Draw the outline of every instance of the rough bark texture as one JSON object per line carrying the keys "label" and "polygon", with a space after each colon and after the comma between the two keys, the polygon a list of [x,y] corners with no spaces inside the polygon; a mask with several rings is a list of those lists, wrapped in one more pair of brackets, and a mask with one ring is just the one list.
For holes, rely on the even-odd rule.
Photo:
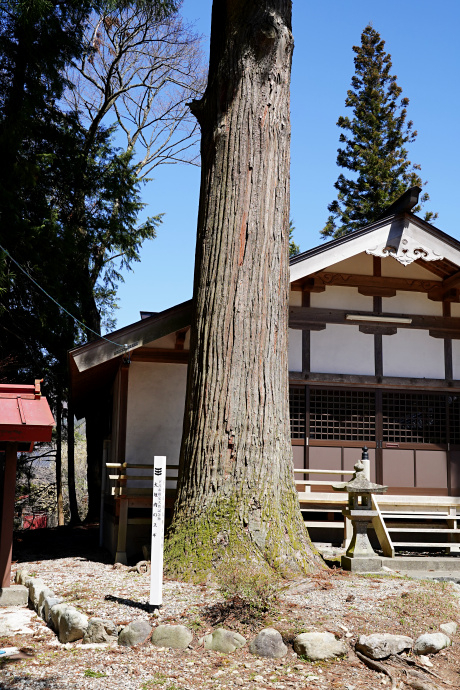
{"label": "rough bark texture", "polygon": [[172,525],[166,543],[166,565],[170,573],[200,578],[223,556],[269,564],[284,573],[314,570],[321,562],[312,549],[301,515],[293,478],[289,424],[287,351],[290,133],[289,95],[292,48],[290,0],[227,0],[213,3],[209,82],[203,99],[190,104],[202,129],[202,171],[194,286],[194,312],[178,493]]}

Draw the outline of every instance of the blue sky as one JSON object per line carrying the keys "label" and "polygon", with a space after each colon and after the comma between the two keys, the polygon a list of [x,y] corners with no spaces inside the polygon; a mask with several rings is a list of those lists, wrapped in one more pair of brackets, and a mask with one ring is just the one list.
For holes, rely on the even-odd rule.
{"label": "blue sky", "polygon": [[[346,113],[344,102],[354,70],[352,45],[359,45],[362,30],[370,21],[386,42],[386,49],[392,56],[393,68],[404,95],[410,99],[408,114],[419,134],[409,151],[410,161],[421,164],[421,173],[431,200],[425,208],[439,212],[436,227],[460,239],[459,216],[460,114],[460,43],[458,35],[460,23],[460,0],[420,0],[416,3],[401,3],[396,1],[326,0],[321,1],[293,0],[293,30],[295,42],[291,90],[292,147],[291,152],[291,214],[296,228],[295,241],[304,250],[321,243],[319,233],[327,217],[327,204],[335,198],[333,185],[339,173],[336,161],[339,132],[336,122],[339,115]],[[118,291],[120,307],[116,315],[119,328],[139,319],[139,310],[160,311],[190,298],[192,290],[200,170],[194,166],[176,165],[156,168],[154,180],[142,190],[149,215],[165,214],[156,239],[145,244],[141,253],[141,262],[134,265],[134,271],[125,274],[125,282]],[[184,0],[182,13],[204,37],[204,50],[208,50],[212,0]]]}

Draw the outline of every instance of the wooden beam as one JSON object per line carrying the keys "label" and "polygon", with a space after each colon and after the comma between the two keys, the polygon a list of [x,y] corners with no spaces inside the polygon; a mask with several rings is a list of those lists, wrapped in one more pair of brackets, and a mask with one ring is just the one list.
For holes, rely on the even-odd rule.
{"label": "wooden beam", "polygon": [[[353,320],[345,317],[352,315],[375,318],[375,314],[369,311],[332,309],[309,307],[298,307],[290,306],[289,311],[289,327],[295,329],[303,329],[313,324],[322,324],[363,325],[363,320]],[[443,330],[451,332],[460,332],[460,317],[452,317],[411,314],[400,314],[386,312],[381,315],[382,319],[381,323],[375,322],[371,325],[379,325],[421,330]],[[410,319],[409,323],[390,323],[385,321],[385,317],[394,318]]]}
{"label": "wooden beam", "polygon": [[460,271],[457,271],[457,272],[450,276],[444,279],[442,283],[444,289],[455,288],[456,288],[460,287]]}
{"label": "wooden beam", "polygon": [[377,325],[359,325],[359,331],[365,334],[374,335],[382,335],[389,336],[397,334],[397,327],[386,326],[377,324]]}
{"label": "wooden beam", "polygon": [[189,350],[179,350],[141,347],[132,352],[131,359],[135,362],[153,362],[172,363],[187,364],[189,357]]}
{"label": "wooden beam", "polygon": [[376,297],[386,297],[390,298],[396,296],[396,290],[391,288],[369,287],[358,287],[358,293],[365,296]]}
{"label": "wooden beam", "polygon": [[[291,284],[291,290],[300,290],[314,292],[321,292],[328,286],[346,286],[372,290],[396,290],[422,292],[426,293],[437,288],[444,287],[442,281],[403,278],[385,277],[378,275],[371,276],[358,274],[338,273],[320,271],[304,279],[299,280]],[[378,296],[387,296],[385,295],[375,295]]]}
{"label": "wooden beam", "polygon": [[176,337],[175,344],[175,350],[178,351],[182,351],[184,350],[184,346],[187,333],[189,331],[189,327],[187,327],[176,332],[175,337]]}
{"label": "wooden beam", "polygon": [[10,587],[14,519],[15,490],[16,482],[17,450],[17,443],[6,442],[5,465],[2,486],[2,498],[0,510],[0,588],[2,589]]}
{"label": "wooden beam", "polygon": [[425,389],[442,392],[448,390],[454,392],[460,392],[460,380],[448,381],[444,379],[437,379],[383,376],[380,382],[376,376],[368,375],[342,374],[331,374],[327,373],[313,372],[306,376],[301,372],[289,371],[290,384],[294,385],[304,383],[336,387],[348,387],[353,386],[365,388],[371,387],[378,388],[386,388]]}

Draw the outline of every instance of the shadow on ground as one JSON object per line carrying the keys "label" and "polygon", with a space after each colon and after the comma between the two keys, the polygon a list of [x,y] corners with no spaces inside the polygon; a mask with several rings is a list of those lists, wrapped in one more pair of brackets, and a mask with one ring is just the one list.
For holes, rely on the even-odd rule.
{"label": "shadow on ground", "polygon": [[31,530],[15,531],[13,539],[13,561],[20,563],[41,560],[49,560],[70,557],[80,557],[84,559],[104,563],[112,563],[113,559],[105,549],[99,547],[99,525],[83,525],[74,527],[68,526]]}

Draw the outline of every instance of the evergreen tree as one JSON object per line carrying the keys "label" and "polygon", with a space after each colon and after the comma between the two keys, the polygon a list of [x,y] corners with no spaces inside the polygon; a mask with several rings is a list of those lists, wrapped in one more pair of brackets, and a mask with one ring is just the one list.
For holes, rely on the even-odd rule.
{"label": "evergreen tree", "polygon": [[[338,197],[328,207],[330,214],[321,235],[336,238],[361,228],[372,222],[409,187],[424,185],[419,174],[420,166],[410,162],[406,145],[414,141],[417,135],[412,122],[407,120],[407,107],[410,99],[401,96],[402,90],[396,82],[396,76],[391,73],[392,66],[391,57],[384,49],[385,43],[373,27],[369,24],[362,33],[360,46],[353,46],[355,71],[345,102],[346,107],[351,108],[353,116],[340,116],[336,124],[343,130],[339,139],[343,147],[338,148],[337,165],[354,173],[349,179],[341,172],[334,186],[338,191]],[[421,205],[415,208],[414,212],[419,211],[422,204],[430,198],[425,192],[421,197]],[[425,221],[436,218],[437,214],[426,212]]]}

